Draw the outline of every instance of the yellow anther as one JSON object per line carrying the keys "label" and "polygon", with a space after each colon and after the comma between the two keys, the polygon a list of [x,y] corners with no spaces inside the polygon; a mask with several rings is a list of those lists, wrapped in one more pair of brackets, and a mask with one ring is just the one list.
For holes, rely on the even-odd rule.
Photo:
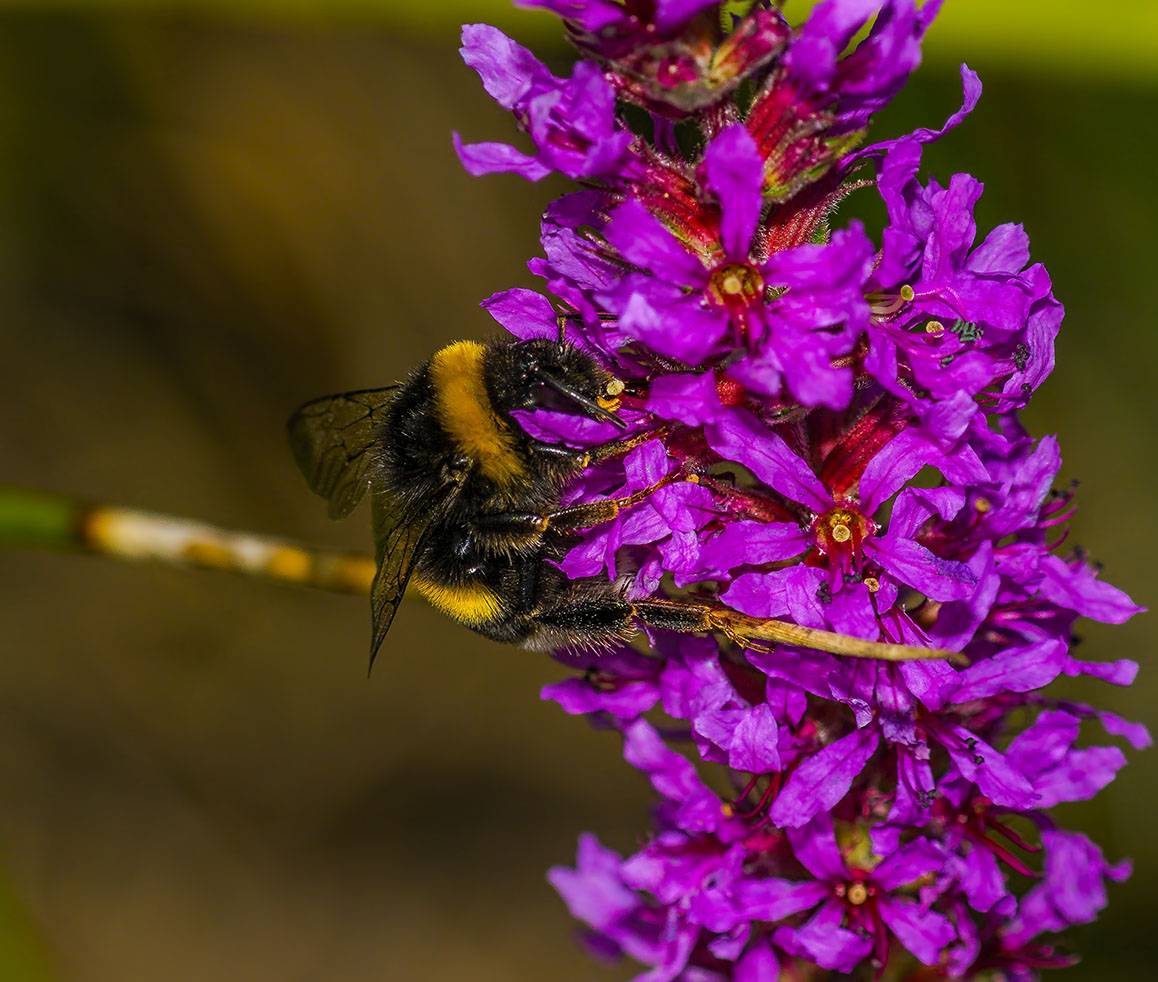
{"label": "yellow anther", "polygon": [[974,507],[977,512],[983,514],[987,513],[992,510],[992,505],[990,501],[983,497],[978,497],[974,503]]}
{"label": "yellow anther", "polygon": [[910,285],[906,284],[901,287],[899,293],[901,299],[906,302],[910,302],[914,299],[915,293]]}
{"label": "yellow anther", "polygon": [[870,576],[871,577],[865,577],[863,581],[870,593],[875,593],[879,591],[880,587],[880,583],[878,579]]}
{"label": "yellow anther", "polygon": [[858,906],[864,903],[868,898],[868,888],[862,883],[857,882],[852,884],[847,888],[846,898],[851,905]]}
{"label": "yellow anther", "polygon": [[619,395],[624,391],[625,383],[621,380],[617,378],[613,378],[606,384],[606,394],[610,397],[614,397]]}
{"label": "yellow anther", "polygon": [[852,535],[851,531],[847,525],[843,524],[836,524],[832,526],[832,538],[839,543],[843,543],[849,540]]}
{"label": "yellow anther", "polygon": [[727,263],[716,268],[710,276],[707,291],[709,299],[717,303],[733,304],[744,301],[753,302],[764,293],[764,284],[759,269],[747,263]]}
{"label": "yellow anther", "polygon": [[935,337],[939,337],[943,334],[945,329],[943,324],[939,321],[935,320],[930,320],[925,326],[926,333]]}

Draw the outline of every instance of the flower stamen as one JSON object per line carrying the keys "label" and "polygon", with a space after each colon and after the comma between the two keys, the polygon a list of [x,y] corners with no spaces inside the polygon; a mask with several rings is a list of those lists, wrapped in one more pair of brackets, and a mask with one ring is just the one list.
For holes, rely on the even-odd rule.
{"label": "flower stamen", "polygon": [[763,297],[764,289],[763,276],[757,268],[748,263],[723,263],[711,273],[706,291],[709,300],[717,306],[732,308],[748,307]]}

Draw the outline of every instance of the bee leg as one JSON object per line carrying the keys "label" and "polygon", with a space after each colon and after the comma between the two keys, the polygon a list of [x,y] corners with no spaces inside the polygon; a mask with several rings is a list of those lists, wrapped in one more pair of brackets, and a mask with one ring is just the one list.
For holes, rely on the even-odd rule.
{"label": "bee leg", "polygon": [[528,638],[527,646],[542,649],[605,649],[617,641],[627,641],[637,633],[632,604],[618,598],[592,597],[573,597],[538,609],[532,617],[537,631]]}
{"label": "bee leg", "polygon": [[945,649],[866,640],[825,630],[807,627],[779,620],[754,618],[723,607],[670,600],[641,600],[631,603],[632,616],[648,626],[685,633],[719,632],[738,645],[756,651],[770,651],[760,640],[813,649],[837,655],[895,661],[946,659],[959,664],[969,664],[961,653]]}
{"label": "bee leg", "polygon": [[613,440],[590,448],[587,452],[587,459],[584,466],[589,466],[613,458],[623,456],[631,450],[654,438],[661,438],[666,432],[666,428],[660,428],[645,431],[626,438]]}
{"label": "bee leg", "polygon": [[649,486],[623,497],[574,505],[547,514],[543,516],[550,528],[560,531],[574,531],[589,528],[613,519],[622,511],[644,501],[659,489],[673,483],[680,482],[698,483],[698,477],[694,474],[685,474],[677,471],[667,475]]}
{"label": "bee leg", "polygon": [[532,454],[537,454],[558,459],[574,466],[578,472],[588,466],[590,458],[587,452],[575,449],[559,444],[555,444],[532,440],[528,445]]}
{"label": "bee leg", "polygon": [[574,464],[579,471],[603,461],[624,455],[636,447],[662,434],[664,430],[650,430],[625,439],[613,440],[586,450],[578,450],[562,445],[533,440],[529,442],[530,452],[556,458]]}
{"label": "bee leg", "polygon": [[521,561],[517,569],[517,579],[519,603],[518,614],[526,614],[533,611],[536,605],[540,587],[540,574],[544,565],[540,557],[534,556]]}

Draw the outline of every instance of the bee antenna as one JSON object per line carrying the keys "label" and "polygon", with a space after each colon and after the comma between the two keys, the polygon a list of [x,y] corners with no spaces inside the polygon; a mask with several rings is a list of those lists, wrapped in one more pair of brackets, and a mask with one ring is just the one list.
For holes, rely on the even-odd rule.
{"label": "bee antenna", "polygon": [[586,410],[589,415],[596,419],[610,422],[621,429],[626,429],[628,424],[618,416],[600,406],[595,402],[564,382],[540,369],[533,369],[532,374],[539,380],[560,394],[565,396]]}

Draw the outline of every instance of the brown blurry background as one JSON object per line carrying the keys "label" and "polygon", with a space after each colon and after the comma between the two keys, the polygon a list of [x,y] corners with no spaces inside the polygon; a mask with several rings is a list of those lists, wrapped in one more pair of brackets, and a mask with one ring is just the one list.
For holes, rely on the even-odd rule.
{"label": "brown blurry background", "polygon": [[[542,875],[550,864],[570,862],[582,829],[627,850],[647,828],[648,788],[620,759],[616,740],[538,700],[539,687],[562,674],[547,658],[488,643],[417,602],[402,609],[371,680],[365,680],[368,615],[364,601],[215,576],[69,556],[0,552],[0,980],[551,980],[626,979],[629,969],[598,966],[573,944],[574,925]],[[502,288],[535,284],[523,265],[537,250],[537,213],[563,186],[464,175],[448,138],[508,139],[512,126],[457,59],[455,31],[399,32],[368,21],[238,20],[138,11],[99,13],[26,5],[0,14],[0,479],[358,549],[368,547],[365,515],[335,526],[302,484],[283,442],[283,421],[297,404],[318,394],[389,383],[444,342],[494,330],[477,301]],[[987,181],[980,225],[1023,219],[1067,309],[1055,373],[1027,417],[1037,433],[1059,433],[1069,476],[1084,480],[1073,534],[1141,604],[1153,601],[1154,261],[1158,195],[1151,180],[1158,88],[1146,77],[1015,67],[1017,60],[976,47],[953,50],[951,34],[874,131],[883,136],[940,122],[960,101],[953,57],[968,57],[988,85],[978,112],[927,158],[939,176],[969,169]],[[1112,859],[1135,857],[1135,879],[1112,889],[1108,915],[1076,936],[1087,962],[1060,979],[1147,979],[1152,971],[1155,755],[1131,753],[1133,763],[1094,803],[1060,809],[1062,819],[1092,833]],[[1133,718],[1146,717],[1158,694],[1149,618],[1120,628],[1087,627],[1085,658],[1138,658],[1144,669],[1136,688],[1067,687]],[[562,67],[565,47],[537,47]]]}

